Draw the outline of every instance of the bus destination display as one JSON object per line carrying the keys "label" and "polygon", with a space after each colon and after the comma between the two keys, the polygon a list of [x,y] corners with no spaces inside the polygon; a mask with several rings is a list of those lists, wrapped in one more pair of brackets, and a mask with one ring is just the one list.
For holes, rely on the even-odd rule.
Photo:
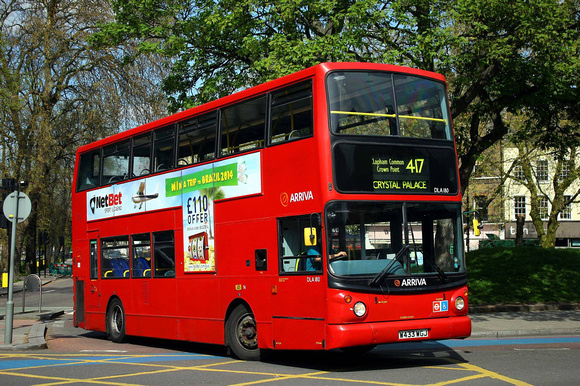
{"label": "bus destination display", "polygon": [[422,194],[457,194],[458,188],[455,153],[453,147],[425,147],[390,145],[380,145],[344,143],[339,143],[334,148],[334,166],[337,189],[342,192],[350,192]]}
{"label": "bus destination display", "polygon": [[371,159],[374,170],[373,181],[373,190],[406,191],[419,191],[428,192],[428,184],[429,180],[428,175],[428,160],[424,158],[394,157],[385,158],[380,157]]}

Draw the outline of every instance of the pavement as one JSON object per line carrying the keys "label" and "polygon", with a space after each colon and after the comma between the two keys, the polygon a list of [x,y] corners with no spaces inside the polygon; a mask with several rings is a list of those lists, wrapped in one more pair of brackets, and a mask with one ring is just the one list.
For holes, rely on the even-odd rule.
{"label": "pavement", "polygon": [[[6,336],[6,305],[8,288],[0,288],[0,294],[4,300],[0,305],[0,351],[38,350],[47,348],[45,337],[47,326],[47,322],[63,314],[65,310],[60,311],[50,310],[38,310],[39,304],[33,304],[29,301],[26,305],[23,313],[22,303],[14,302],[12,337],[12,344],[5,343]],[[24,284],[23,280],[13,283],[13,294],[22,292]],[[51,276],[39,277],[43,286],[53,281],[57,277]],[[38,287],[37,281],[33,280],[27,280],[27,289],[34,289]]]}
{"label": "pavement", "polygon": [[[476,307],[469,311],[472,322],[472,333],[471,338],[496,338],[514,336],[580,335],[580,304],[576,303],[568,304],[516,305],[503,305]],[[36,311],[30,311],[34,306],[27,307],[24,313],[19,305],[14,307],[12,344],[5,344],[5,304],[0,304],[0,351],[15,351],[48,349],[45,338],[48,324],[51,320],[60,316],[63,312],[52,310]],[[22,284],[15,283],[14,292],[22,291]],[[50,282],[52,278],[42,278],[42,284],[44,285]],[[6,289],[0,289],[0,294],[6,293]]]}

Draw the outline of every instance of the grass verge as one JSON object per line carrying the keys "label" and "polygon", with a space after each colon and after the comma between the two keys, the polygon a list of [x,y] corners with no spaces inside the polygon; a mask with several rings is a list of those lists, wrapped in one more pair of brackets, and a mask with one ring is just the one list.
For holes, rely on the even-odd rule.
{"label": "grass verge", "polygon": [[537,247],[519,247],[515,248],[485,248],[467,253],[468,281],[470,304],[476,305],[493,304],[538,303],[561,302],[580,302],[580,250],[566,249],[545,249]]}

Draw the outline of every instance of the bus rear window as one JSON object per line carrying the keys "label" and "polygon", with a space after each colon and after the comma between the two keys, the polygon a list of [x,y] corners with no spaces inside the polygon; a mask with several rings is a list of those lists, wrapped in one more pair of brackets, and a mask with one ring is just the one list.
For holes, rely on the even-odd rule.
{"label": "bus rear window", "polygon": [[81,153],[79,163],[77,185],[77,191],[81,191],[93,188],[99,186],[100,166],[100,151],[96,150],[89,153],[82,154]]}

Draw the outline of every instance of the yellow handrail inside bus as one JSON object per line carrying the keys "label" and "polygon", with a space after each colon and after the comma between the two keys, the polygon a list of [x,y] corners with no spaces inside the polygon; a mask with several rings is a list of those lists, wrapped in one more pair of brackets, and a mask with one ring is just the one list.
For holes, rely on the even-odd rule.
{"label": "yellow handrail inside bus", "polygon": [[[396,114],[369,113],[358,112],[337,111],[331,111],[331,114],[351,115],[366,116],[371,116],[391,118],[395,118]],[[423,120],[439,122],[447,123],[447,120],[443,119],[426,117],[406,115],[399,115],[399,118]]]}
{"label": "yellow handrail inside bus", "polygon": [[147,273],[149,273],[150,276],[151,269],[147,269],[143,271],[143,277],[147,277]]}
{"label": "yellow handrail inside bus", "polygon": [[105,278],[109,276],[107,275],[113,272],[112,270],[108,270],[110,271],[106,271],[104,276]]}
{"label": "yellow handrail inside bus", "polygon": [[129,277],[129,270],[125,270],[123,274],[123,277]]}
{"label": "yellow handrail inside bus", "polygon": [[433,118],[427,117],[415,116],[403,115],[399,115],[400,118],[412,119],[421,120],[433,121],[446,123],[448,122],[444,119]]}
{"label": "yellow handrail inside bus", "polygon": [[395,114],[391,114],[371,113],[356,112],[340,111],[331,111],[331,114],[351,115],[368,116],[386,117],[389,118],[395,118],[396,116]]}

